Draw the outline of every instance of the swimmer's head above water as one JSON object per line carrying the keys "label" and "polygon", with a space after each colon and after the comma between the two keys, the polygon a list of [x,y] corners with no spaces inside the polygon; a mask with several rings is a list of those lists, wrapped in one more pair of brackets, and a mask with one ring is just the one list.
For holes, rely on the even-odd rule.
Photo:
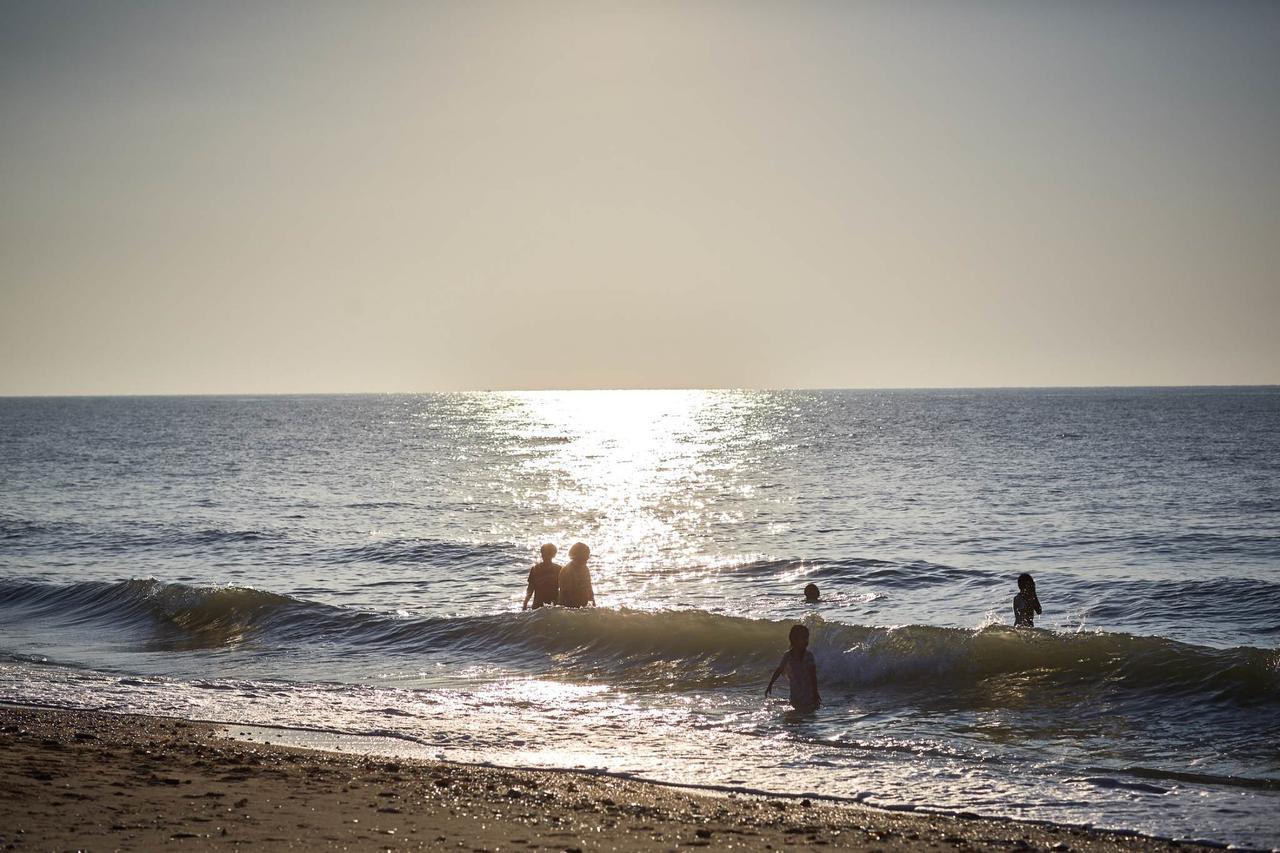
{"label": "swimmer's head above water", "polygon": [[810,583],[804,587],[804,595],[807,602],[817,602],[820,598],[820,592],[818,587],[815,583]]}

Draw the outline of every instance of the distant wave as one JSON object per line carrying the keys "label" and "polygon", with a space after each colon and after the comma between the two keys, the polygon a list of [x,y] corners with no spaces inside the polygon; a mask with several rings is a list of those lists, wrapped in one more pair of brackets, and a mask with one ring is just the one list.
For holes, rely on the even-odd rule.
{"label": "distant wave", "polygon": [[511,559],[512,549],[506,546],[445,540],[413,538],[389,538],[373,540],[367,543],[329,550],[322,558],[331,563],[373,563],[397,565],[433,566],[446,565],[453,567],[484,566],[506,563]]}
{"label": "distant wave", "polygon": [[[869,558],[813,559],[762,559],[712,567],[694,566],[694,570],[719,572],[738,578],[774,579],[792,572],[802,574],[806,581],[832,581],[906,590],[957,583],[972,583],[990,585],[1009,582],[1008,577],[979,569],[963,568],[921,561],[898,562]],[[680,574],[690,570],[685,565],[653,569]]]}
{"label": "distant wave", "polygon": [[[80,522],[38,522],[0,514],[0,538],[7,546],[74,551],[80,550],[118,555],[147,551],[188,553],[193,548],[213,550],[222,548],[254,555],[256,549],[302,547],[317,560],[332,564],[366,563],[413,566],[487,566],[508,564],[518,552],[515,546],[415,537],[372,538],[353,544],[317,548],[314,542],[301,539],[296,531],[207,527],[186,528],[173,526],[102,528]],[[381,506],[373,503],[361,506]]]}
{"label": "distant wave", "polygon": [[0,516],[0,540],[9,540],[9,545],[36,544],[49,544],[50,540],[59,548],[87,548],[117,552],[132,549],[208,547],[282,540],[285,534],[279,532],[253,529],[187,528],[172,527],[117,529],[108,531],[97,529],[90,525],[76,522],[37,522],[9,516]]}
{"label": "distant wave", "polygon": [[[542,667],[569,678],[595,678],[640,688],[676,691],[755,684],[775,664],[786,644],[787,623],[689,610],[654,612],[603,608],[575,611],[556,608],[479,616],[419,618],[317,603],[249,587],[206,587],[149,580],[63,584],[0,581],[0,605],[8,619],[35,619],[58,625],[90,626],[127,637],[150,650],[187,650],[253,643],[269,648],[327,643],[357,655],[394,656],[452,651],[482,660]],[[977,630],[915,625],[891,628],[828,622],[813,614],[808,618],[825,688],[838,691],[874,687],[914,690],[963,702],[1028,702],[1052,691],[1101,690],[1113,695],[1232,705],[1280,704],[1280,651],[1247,647],[1216,649],[1160,638],[1101,632],[1071,634],[992,627]]]}

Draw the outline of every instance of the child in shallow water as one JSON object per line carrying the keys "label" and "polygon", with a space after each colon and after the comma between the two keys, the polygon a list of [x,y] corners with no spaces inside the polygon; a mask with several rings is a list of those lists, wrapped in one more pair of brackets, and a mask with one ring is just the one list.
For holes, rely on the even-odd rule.
{"label": "child in shallow water", "polygon": [[1018,580],[1019,592],[1015,597],[1013,603],[1015,618],[1014,623],[1015,627],[1033,627],[1034,616],[1043,613],[1036,592],[1035,583],[1031,575],[1024,573],[1019,576]]}
{"label": "child in shallow water", "polygon": [[802,625],[795,625],[790,629],[789,638],[791,647],[783,656],[778,667],[773,674],[764,694],[768,697],[776,680],[783,674],[787,676],[790,686],[790,702],[797,710],[813,710],[821,705],[821,699],[818,691],[815,658],[807,648],[810,635],[808,628]]}

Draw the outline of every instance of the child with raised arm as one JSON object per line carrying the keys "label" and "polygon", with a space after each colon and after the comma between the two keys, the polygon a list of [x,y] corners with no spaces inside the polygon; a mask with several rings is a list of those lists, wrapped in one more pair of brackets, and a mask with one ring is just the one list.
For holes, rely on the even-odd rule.
{"label": "child with raised arm", "polygon": [[807,648],[810,635],[808,628],[802,625],[795,625],[790,629],[789,638],[791,647],[783,656],[778,667],[773,674],[764,694],[768,697],[776,680],[783,674],[787,676],[790,686],[790,701],[793,707],[799,710],[811,711],[821,705],[821,698],[818,691],[816,668],[816,664],[813,654]]}
{"label": "child with raised arm", "polygon": [[1034,615],[1042,614],[1042,609],[1036,593],[1035,583],[1031,575],[1024,573],[1019,576],[1018,581],[1019,592],[1015,597],[1013,603],[1015,619],[1014,623],[1015,627],[1034,627]]}

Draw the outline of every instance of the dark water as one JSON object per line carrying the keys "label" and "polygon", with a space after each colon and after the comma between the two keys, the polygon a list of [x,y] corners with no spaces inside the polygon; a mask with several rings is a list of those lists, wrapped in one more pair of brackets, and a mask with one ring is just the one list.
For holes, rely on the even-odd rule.
{"label": "dark water", "polygon": [[[400,752],[512,764],[598,767],[666,780],[851,797],[875,803],[1049,819],[1264,846],[1280,846],[1280,389],[1258,388],[904,392],[601,392],[331,397],[0,399],[0,700],[131,710],[389,736]],[[519,612],[525,573],[540,542],[589,542],[600,610]],[[809,624],[826,707],[805,716],[760,695],[793,623]],[[1045,610],[1033,632],[1009,630],[1017,573],[1034,573]],[[824,591],[816,608],[798,594],[812,580]]]}

